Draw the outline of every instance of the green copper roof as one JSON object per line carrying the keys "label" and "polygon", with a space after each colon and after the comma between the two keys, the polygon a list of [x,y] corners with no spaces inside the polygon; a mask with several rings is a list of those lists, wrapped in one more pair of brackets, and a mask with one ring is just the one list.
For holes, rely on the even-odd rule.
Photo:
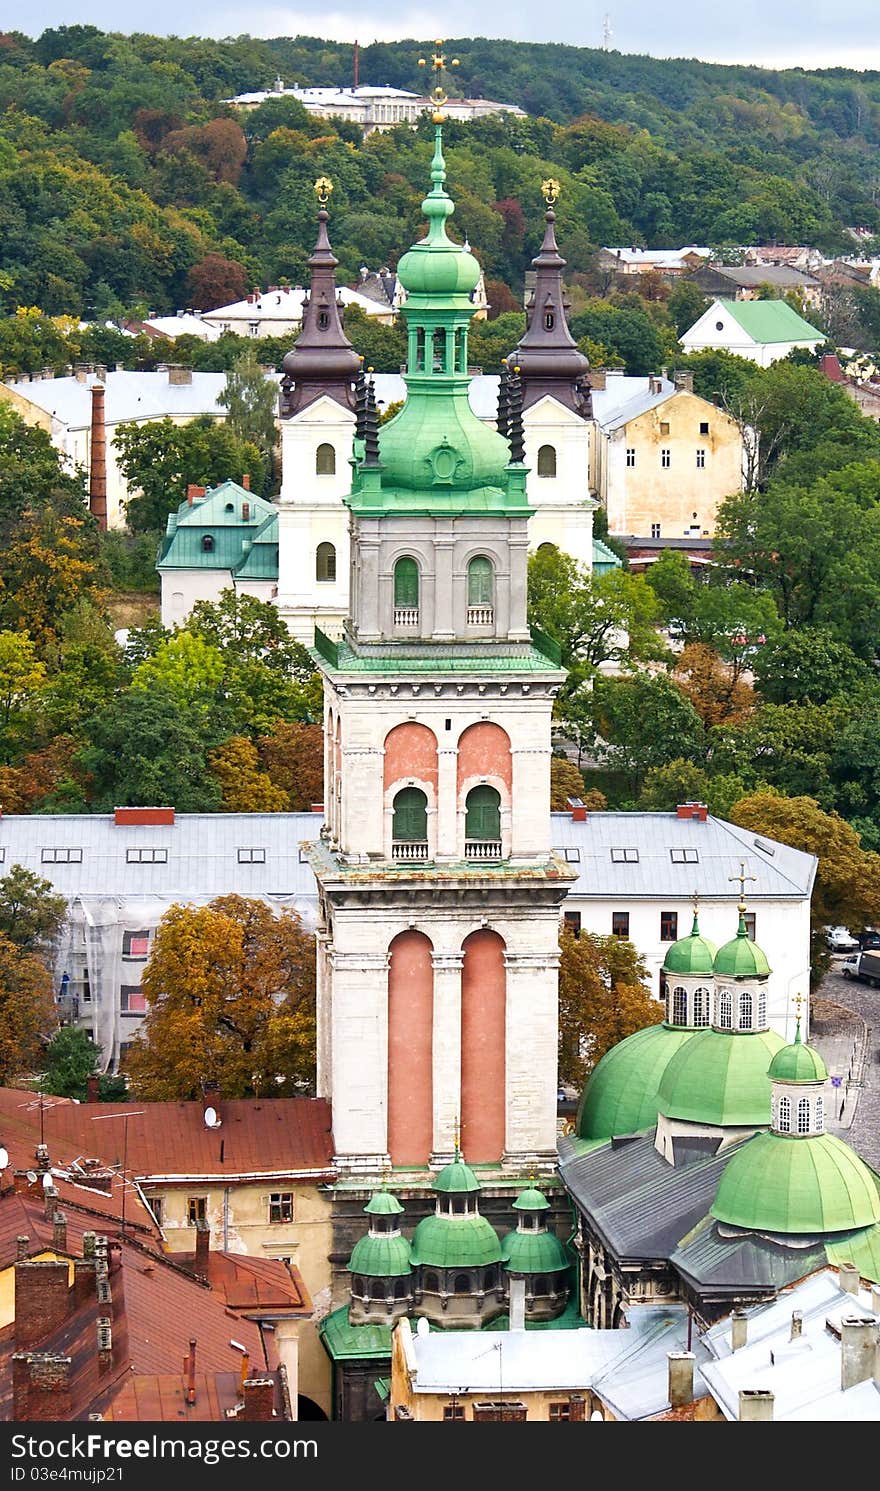
{"label": "green copper roof", "polygon": [[669,1118],[721,1127],[757,1127],[769,1124],[771,1087],[768,1070],[771,1059],[785,1042],[773,1031],[735,1033],[710,1030],[696,1032],[670,1060],[659,1084],[658,1111]]}
{"label": "green copper roof", "polygon": [[876,1283],[880,1283],[880,1225],[875,1225],[856,1234],[831,1240],[826,1245],[826,1253],[829,1263],[838,1267],[841,1263],[852,1262],[858,1269],[861,1277]]}
{"label": "green copper roof", "polygon": [[690,974],[711,976],[714,972],[715,946],[700,935],[697,914],[695,912],[690,936],[679,939],[671,945],[667,951],[663,966],[664,970],[668,973]]}
{"label": "green copper roof", "polygon": [[479,1192],[481,1188],[474,1172],[458,1154],[455,1160],[440,1171],[434,1183],[433,1189],[439,1194],[469,1194]]}
{"label": "green copper roof", "polygon": [[597,1140],[635,1132],[651,1127],[657,1119],[657,1097],[661,1079],[671,1059],[697,1032],[688,1028],[675,1028],[664,1023],[645,1028],[623,1040],[603,1057],[587,1080],[577,1118],[576,1131],[579,1138]]}
{"label": "green copper roof", "polygon": [[499,1239],[489,1221],[476,1213],[465,1216],[428,1216],[419,1223],[412,1238],[411,1253],[412,1263],[445,1268],[467,1267],[485,1265],[500,1261],[501,1255]]}
{"label": "green copper roof", "polygon": [[600,575],[622,567],[622,561],[618,554],[611,549],[598,538],[594,537],[592,541],[592,568],[594,575]]}
{"label": "green copper roof", "polygon": [[319,1335],[326,1350],[333,1360],[391,1358],[391,1329],[390,1325],[371,1322],[360,1325],[351,1325],[347,1306],[343,1306],[326,1317],[318,1327]]}
{"label": "green copper roof", "polygon": [[[275,578],[277,578],[277,512],[271,503],[229,480],[208,491],[204,497],[181,503],[176,512],[168,516],[165,534],[156,564],[159,571],[177,569],[236,570],[250,551],[248,546],[255,542],[275,544]],[[207,549],[202,541],[206,539],[210,541]],[[244,517],[245,505],[249,516]]]}
{"label": "green copper roof", "polygon": [[846,1231],[880,1222],[880,1195],[877,1178],[851,1148],[837,1138],[827,1134],[805,1137],[760,1133],[733,1155],[721,1178],[711,1212],[717,1220],[749,1229],[782,1234],[809,1234]]}
{"label": "green copper roof", "polygon": [[756,343],[770,344],[810,340],[825,341],[825,335],[797,314],[784,300],[768,300],[740,301],[721,298],[718,302]]}
{"label": "green copper roof", "polygon": [[327,647],[316,645],[311,651],[338,672],[384,675],[391,674],[402,679],[418,674],[477,674],[489,678],[498,673],[515,674],[559,674],[559,666],[536,646],[524,643],[502,653],[472,647],[469,651],[466,644],[435,644],[427,642],[417,652],[412,644],[399,648],[395,654],[382,655],[377,649],[363,654],[354,652],[346,642],[332,643],[333,658],[326,657]]}
{"label": "green copper roof", "polygon": [[533,1186],[523,1191],[513,1203],[513,1209],[524,1212],[546,1211],[550,1209],[550,1204],[542,1193]]}
{"label": "green copper roof", "polygon": [[347,1267],[349,1272],[374,1277],[396,1277],[409,1274],[411,1270],[410,1245],[402,1235],[368,1234],[357,1241]]}
{"label": "green copper roof", "polygon": [[501,1257],[509,1272],[520,1274],[534,1274],[560,1272],[568,1269],[571,1260],[567,1257],[565,1247],[556,1234],[545,1230],[537,1232],[512,1230],[501,1241]]}
{"label": "green copper roof", "polygon": [[381,1190],[373,1193],[368,1203],[363,1209],[367,1215],[399,1215],[404,1212],[404,1208],[397,1198],[390,1192],[386,1190]]}
{"label": "green copper roof", "polygon": [[432,188],[420,206],[428,222],[428,234],[404,254],[398,264],[398,277],[409,297],[469,297],[479,282],[480,266],[471,253],[447,238],[446,221],[454,212],[454,203],[445,190],[446,171],[442,148],[442,128],[438,122],[435,129],[435,147],[431,167]]}
{"label": "green copper roof", "polygon": [[828,1077],[827,1069],[821,1056],[814,1048],[802,1043],[800,1033],[800,1019],[798,1018],[794,1042],[782,1048],[774,1057],[770,1065],[769,1074],[771,1080],[795,1083],[806,1082],[825,1082]]}
{"label": "green copper roof", "polygon": [[716,954],[714,962],[714,973],[719,976],[730,977],[768,977],[770,972],[766,957],[761,949],[747,937],[744,914],[741,909],[736,937],[721,947]]}

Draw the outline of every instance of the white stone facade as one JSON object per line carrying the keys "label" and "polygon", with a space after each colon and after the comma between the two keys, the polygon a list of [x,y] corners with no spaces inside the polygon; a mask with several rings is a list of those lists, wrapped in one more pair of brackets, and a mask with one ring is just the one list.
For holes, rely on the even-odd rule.
{"label": "white stone facade", "polygon": [[[348,609],[349,585],[349,514],[342,500],[352,484],[350,463],[355,415],[329,396],[322,396],[297,415],[282,421],[282,486],[278,502],[279,571],[276,604],[295,638],[311,645],[316,624],[329,636],[338,636]],[[329,580],[319,552],[319,545],[333,545],[333,580]]]}

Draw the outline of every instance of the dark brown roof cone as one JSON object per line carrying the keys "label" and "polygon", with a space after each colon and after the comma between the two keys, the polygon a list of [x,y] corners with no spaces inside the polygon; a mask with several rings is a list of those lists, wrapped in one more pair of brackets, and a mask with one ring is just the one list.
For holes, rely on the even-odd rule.
{"label": "dark brown roof cone", "polygon": [[568,325],[567,314],[569,307],[562,284],[562,272],[566,262],[560,255],[555,234],[555,213],[549,204],[545,216],[545,233],[540,253],[531,261],[536,273],[535,289],[528,305],[528,326],[524,336],[509,360],[520,368],[523,388],[523,406],[527,409],[547,393],[586,419],[591,416],[587,358],[578,350]]}
{"label": "dark brown roof cone", "polygon": [[334,272],[338,262],[332,251],[327,229],[329,214],[326,207],[327,182],[323,196],[319,190],[318,234],[315,248],[308,262],[311,273],[309,294],[304,304],[302,329],[292,350],[284,357],[281,399],[281,414],[283,418],[292,416],[325,393],[349,410],[354,408],[353,384],[361,364],[358,355],[345,335]]}
{"label": "dark brown roof cone", "polygon": [[107,531],[107,474],[105,408],[105,389],[103,383],[97,382],[91,388],[92,409],[91,415],[90,467],[89,488],[89,508],[102,531]]}

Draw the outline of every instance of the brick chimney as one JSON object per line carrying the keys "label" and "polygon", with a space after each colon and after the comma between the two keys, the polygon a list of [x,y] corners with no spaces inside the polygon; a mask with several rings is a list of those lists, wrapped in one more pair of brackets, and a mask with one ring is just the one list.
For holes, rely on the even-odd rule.
{"label": "brick chimney", "polygon": [[244,490],[249,491],[251,490],[251,481],[249,473],[243,473],[241,480],[241,485]]}
{"label": "brick chimney", "polygon": [[153,806],[149,807],[115,807],[114,812],[114,826],[146,826],[173,825],[175,821],[175,809],[171,807]]}
{"label": "brick chimney", "polygon": [[207,491],[207,487],[194,484],[189,484],[187,488],[187,501],[189,505],[193,505],[194,501],[205,496]]}
{"label": "brick chimney", "polygon": [[97,1354],[100,1374],[105,1373],[112,1365],[113,1356],[112,1325],[110,1317],[106,1316],[100,1316],[97,1321],[96,1331],[97,1337]]}
{"label": "brick chimney", "polygon": [[65,1421],[70,1419],[72,1406],[71,1397],[71,1358],[57,1354],[17,1352],[13,1356],[13,1420],[18,1421]]}
{"label": "brick chimney", "polygon": [[673,374],[673,380],[676,390],[693,393],[694,389],[694,373],[689,370],[675,370]]}
{"label": "brick chimney", "polygon": [[107,530],[107,473],[105,407],[105,388],[103,382],[96,382],[91,389],[91,431],[89,497],[89,509],[102,532]]}
{"label": "brick chimney", "polygon": [[275,1382],[270,1376],[261,1378],[248,1378],[242,1384],[244,1403],[243,1420],[247,1422],[268,1422],[273,1419],[275,1392]]}
{"label": "brick chimney", "polygon": [[188,366],[168,364],[168,381],[170,385],[191,385],[193,380],[192,369]]}
{"label": "brick chimney", "polygon": [[586,822],[588,816],[586,806],[580,797],[568,797],[567,804],[571,811],[571,818],[573,822]]}
{"label": "brick chimney", "polygon": [[197,1342],[195,1338],[191,1338],[189,1344],[189,1353],[184,1359],[185,1394],[187,1404],[192,1405],[196,1402],[195,1372],[196,1366],[196,1350]]}
{"label": "brick chimney", "polygon": [[96,1103],[100,1101],[100,1077],[96,1074],[92,1074],[87,1077],[87,1082],[86,1103]]}
{"label": "brick chimney", "polygon": [[206,1278],[208,1276],[210,1249],[210,1224],[206,1219],[201,1219],[196,1222],[195,1273]]}
{"label": "brick chimney", "polygon": [[26,1348],[36,1344],[47,1336],[67,1318],[69,1305],[68,1261],[44,1261],[24,1260],[15,1262],[15,1310],[14,1339],[17,1347]]}
{"label": "brick chimney", "polygon": [[698,802],[687,802],[676,807],[676,815],[678,819],[706,822],[708,815],[708,808],[706,804]]}
{"label": "brick chimney", "polygon": [[588,376],[591,389],[597,391],[603,391],[606,387],[606,380],[607,374],[605,368],[591,368]]}
{"label": "brick chimney", "polygon": [[19,1234],[16,1240],[16,1258],[18,1262],[28,1258],[31,1246],[29,1235]]}
{"label": "brick chimney", "polygon": [[56,1210],[53,1217],[53,1247],[56,1251],[65,1252],[67,1248],[67,1226],[66,1217],[63,1212]]}
{"label": "brick chimney", "polygon": [[54,1222],[56,1208],[56,1204],[59,1198],[59,1194],[54,1184],[43,1188],[44,1212],[44,1217],[47,1222]]}

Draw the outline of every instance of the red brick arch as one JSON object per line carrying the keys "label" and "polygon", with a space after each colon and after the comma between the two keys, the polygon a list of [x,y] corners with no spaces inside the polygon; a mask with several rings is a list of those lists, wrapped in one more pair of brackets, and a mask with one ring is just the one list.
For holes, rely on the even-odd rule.
{"label": "red brick arch", "polygon": [[512,770],[510,740],[506,732],[499,726],[490,722],[479,722],[468,727],[461,735],[458,745],[458,795],[460,799],[465,781],[472,785],[474,778],[492,778],[504,784],[509,800],[512,784]]}
{"label": "red brick arch", "polygon": [[390,731],[385,740],[384,775],[384,788],[386,792],[394,784],[412,778],[432,786],[436,795],[438,777],[437,744],[435,734],[427,727],[412,720],[396,726]]}
{"label": "red brick arch", "polygon": [[394,1165],[426,1165],[431,1154],[433,1129],[433,978],[432,945],[428,937],[415,930],[405,930],[391,942],[388,982],[388,1148]]}

